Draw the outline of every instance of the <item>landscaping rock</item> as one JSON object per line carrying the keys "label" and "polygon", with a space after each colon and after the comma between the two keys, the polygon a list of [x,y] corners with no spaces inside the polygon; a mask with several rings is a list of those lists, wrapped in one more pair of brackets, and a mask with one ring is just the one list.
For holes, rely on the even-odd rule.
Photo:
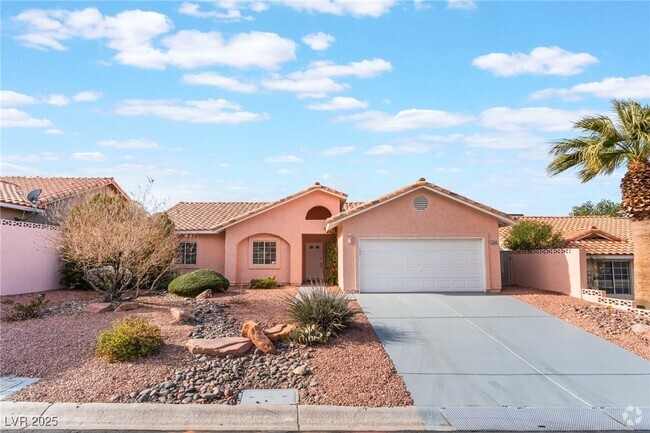
{"label": "landscaping rock", "polygon": [[274,342],[281,341],[287,339],[290,334],[296,329],[296,326],[292,324],[280,324],[264,330],[264,334],[268,337],[270,341]]}
{"label": "landscaping rock", "polygon": [[199,300],[203,300],[207,299],[212,298],[213,294],[213,293],[211,289],[207,289],[195,297],[195,299]]}
{"label": "landscaping rock", "polygon": [[140,304],[133,302],[123,302],[113,311],[117,312],[128,311],[134,310],[140,308]]}
{"label": "landscaping rock", "polygon": [[306,366],[302,365],[295,368],[292,371],[293,374],[299,376],[304,376],[309,374],[309,370]]}
{"label": "landscaping rock", "polygon": [[91,303],[86,306],[85,311],[89,313],[101,313],[110,311],[113,309],[113,305],[110,303]]}
{"label": "landscaping rock", "polygon": [[251,348],[253,344],[249,338],[235,337],[223,337],[225,338],[203,339],[193,339],[189,340],[186,346],[191,354],[204,354],[219,357],[225,357],[229,355],[238,356],[242,356]]}
{"label": "landscaping rock", "polygon": [[266,354],[276,354],[276,347],[267,336],[266,336],[257,323],[250,321],[243,323],[241,334],[243,338],[244,337],[250,339],[255,346],[261,351]]}
{"label": "landscaping rock", "polygon": [[639,335],[650,333],[650,325],[648,325],[640,323],[635,323],[637,324],[632,325],[631,330],[634,334]]}
{"label": "landscaping rock", "polygon": [[173,318],[178,322],[188,322],[192,320],[192,316],[190,312],[186,310],[179,308],[177,308],[173,307],[175,308],[170,308],[170,312]]}

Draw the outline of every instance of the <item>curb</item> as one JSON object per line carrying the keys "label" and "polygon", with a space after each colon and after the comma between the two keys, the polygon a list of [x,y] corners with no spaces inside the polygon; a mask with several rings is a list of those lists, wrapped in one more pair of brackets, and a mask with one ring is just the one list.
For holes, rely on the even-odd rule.
{"label": "curb", "polygon": [[293,432],[304,431],[433,431],[449,431],[453,429],[438,408],[420,408],[414,407],[374,408],[326,406],[284,405],[242,406],[208,405],[164,405],[141,403],[84,403],[0,402],[0,430],[136,430],[145,431],[149,430],[182,431],[190,430],[209,431],[260,431],[264,430]]}

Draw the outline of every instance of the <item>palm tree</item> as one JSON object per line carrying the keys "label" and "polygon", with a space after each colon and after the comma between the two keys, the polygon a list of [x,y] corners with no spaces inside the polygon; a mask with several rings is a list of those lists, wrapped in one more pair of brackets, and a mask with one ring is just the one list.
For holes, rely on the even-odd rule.
{"label": "palm tree", "polygon": [[574,128],[582,131],[584,135],[577,138],[563,139],[554,142],[549,152],[553,159],[546,169],[549,174],[556,175],[572,168],[579,168],[577,175],[582,182],[587,182],[599,175],[608,175],[627,163],[627,171],[621,182],[622,198],[622,209],[631,218],[634,247],[634,296],[637,306],[650,309],[650,105],[643,106],[632,100],[623,101],[614,99],[612,103],[617,117],[613,120],[606,115],[586,116],[574,123]]}

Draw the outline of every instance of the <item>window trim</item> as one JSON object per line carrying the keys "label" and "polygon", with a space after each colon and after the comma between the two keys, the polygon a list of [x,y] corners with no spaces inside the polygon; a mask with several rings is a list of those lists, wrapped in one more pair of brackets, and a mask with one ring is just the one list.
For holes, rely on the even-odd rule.
{"label": "window trim", "polygon": [[[250,240],[249,247],[249,267],[257,269],[280,269],[281,258],[280,251],[280,243],[279,239],[275,238],[254,238]],[[253,262],[254,250],[254,244],[260,242],[275,243],[275,264],[256,264]]]}
{"label": "window trim", "polygon": [[[602,290],[611,295],[634,295],[633,266],[633,261],[627,260],[605,259],[595,259],[596,275],[596,281],[598,289]],[[629,285],[627,292],[617,292],[616,282],[617,280],[613,269],[614,263],[625,263],[627,266],[627,270]],[[611,272],[609,276],[611,277],[612,287],[611,292],[607,291],[607,288],[600,286],[600,271],[599,267],[601,264],[609,266]]]}
{"label": "window trim", "polygon": [[[182,248],[183,250],[177,257],[176,265],[183,267],[197,267],[198,257],[198,241],[183,240],[185,241],[180,241],[178,245],[178,249]],[[194,263],[187,263],[186,260],[187,255],[186,244],[194,244]]]}

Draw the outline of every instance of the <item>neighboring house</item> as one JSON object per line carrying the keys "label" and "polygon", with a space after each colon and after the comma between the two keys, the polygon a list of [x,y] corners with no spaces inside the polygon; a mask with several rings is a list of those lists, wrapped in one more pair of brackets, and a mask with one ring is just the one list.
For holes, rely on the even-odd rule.
{"label": "neighboring house", "polygon": [[[71,206],[80,199],[85,198],[97,193],[103,193],[111,195],[121,195],[128,198],[126,194],[112,178],[45,177],[5,176],[0,176],[0,219],[48,224],[53,224],[53,218],[46,212],[57,207],[64,209]],[[26,198],[30,192],[38,189],[42,190],[36,203],[31,202]]]}
{"label": "neighboring house", "polygon": [[497,291],[501,289],[498,227],[514,224],[514,220],[506,214],[422,180],[369,202],[348,202],[346,194],[318,184],[276,201],[263,203],[241,202],[180,202],[167,211],[182,238],[179,267],[183,272],[206,267],[224,274],[232,283],[245,284],[254,278],[275,277],[280,283],[297,285],[314,278],[323,278],[327,273],[327,246],[337,246],[338,285],[347,292]]}
{"label": "neighboring house", "polygon": [[[624,217],[596,216],[538,217],[514,217],[517,221],[530,220],[548,224],[552,226],[554,231],[562,233],[570,248],[578,248],[586,253],[586,266],[587,284],[590,289],[604,290],[607,294],[631,299],[633,295],[633,248],[631,224],[629,219]],[[506,227],[500,229],[501,245],[509,233],[510,228]]]}

